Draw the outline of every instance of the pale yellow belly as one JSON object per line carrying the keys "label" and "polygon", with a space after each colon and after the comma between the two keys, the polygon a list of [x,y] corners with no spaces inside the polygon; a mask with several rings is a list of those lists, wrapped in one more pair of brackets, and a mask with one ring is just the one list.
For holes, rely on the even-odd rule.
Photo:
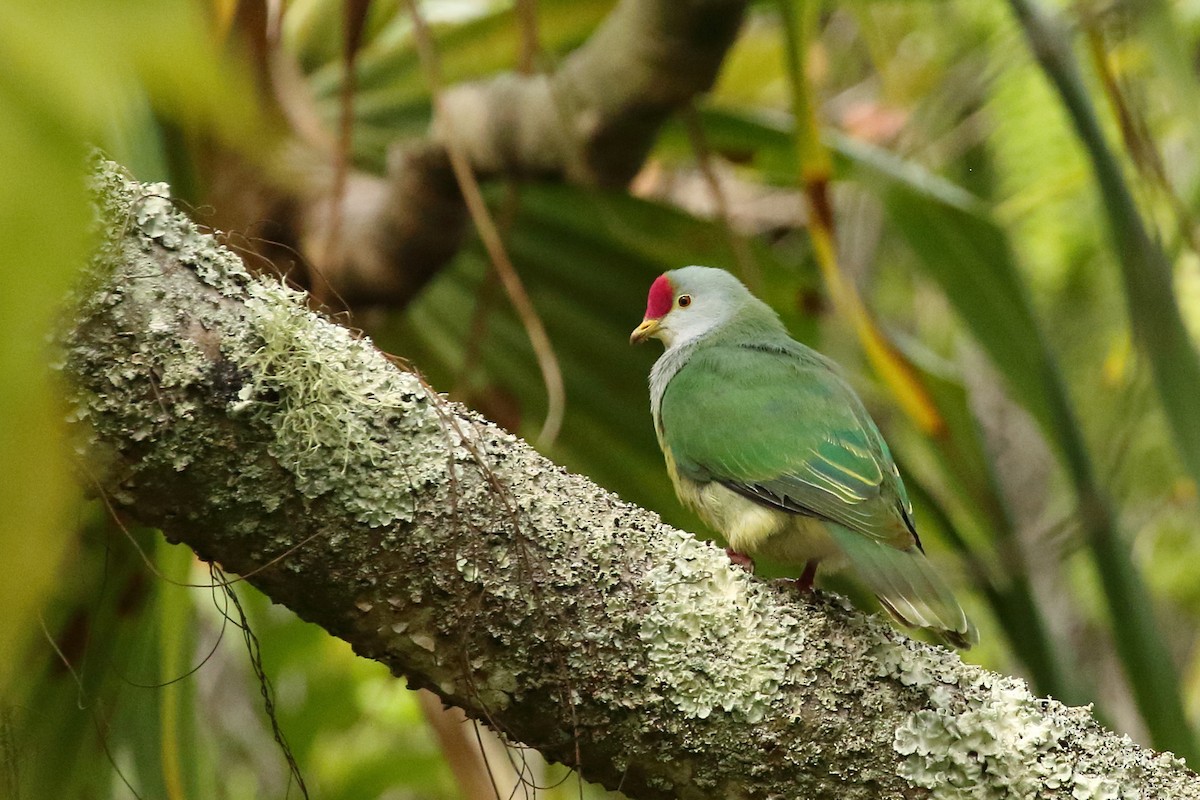
{"label": "pale yellow belly", "polygon": [[828,567],[839,568],[844,560],[840,550],[821,522],[814,518],[772,509],[739,494],[716,482],[702,484],[680,477],[675,481],[677,492],[682,502],[691,507],[712,527],[723,536],[734,551],[751,556],[761,556],[783,563],[801,565],[813,559],[820,560]]}

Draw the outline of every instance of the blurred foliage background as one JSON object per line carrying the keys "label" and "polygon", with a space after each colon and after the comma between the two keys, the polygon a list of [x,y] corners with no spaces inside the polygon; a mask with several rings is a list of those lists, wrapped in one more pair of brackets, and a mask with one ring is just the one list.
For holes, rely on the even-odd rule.
{"label": "blurred foliage background", "polygon": [[[682,527],[708,535],[675,501],[652,433],[644,380],[657,352],[626,347],[654,275],[693,262],[731,268],[778,309],[794,335],[842,362],[901,461],[927,547],[955,580],[984,641],[965,658],[1029,680],[1035,692],[1094,706],[1099,718],[1143,743],[1199,762],[1200,682],[1197,481],[1200,477],[1200,258],[1198,254],[1200,4],[1178,0],[978,3],[974,0],[756,1],[711,93],[670,121],[628,192],[533,181],[484,184],[504,242],[561,365],[566,409],[561,434],[542,448],[554,459]],[[205,223],[214,152],[263,163],[289,134],[287,121],[261,100],[253,37],[241,37],[255,4],[79,2],[67,9],[21,0],[0,5],[0,261],[7,284],[0,296],[0,508],[0,542],[11,575],[0,590],[0,797],[299,797],[284,754],[292,753],[312,797],[427,798],[493,795],[477,754],[484,748],[503,797],[519,772],[529,794],[577,796],[575,781],[439,712],[368,661],[239,584],[236,606],[188,552],[122,523],[76,488],[53,381],[47,374],[47,336],[62,298],[87,254],[90,212],[82,175],[89,146],[100,146],[141,180],[165,180]],[[299,0],[262,6],[270,48],[290,59],[318,124],[334,133],[350,98],[349,164],[380,172],[392,143],[426,135],[433,107],[404,3]],[[547,392],[526,327],[510,306],[485,249],[473,238],[409,305],[354,315],[382,347],[415,363],[436,387],[533,440],[547,412]],[[433,26],[447,84],[514,70],[536,19],[536,69],[550,70],[593,32],[613,2],[435,0],[420,6]],[[362,24],[347,90],[341,24],[348,16]],[[808,216],[805,197],[831,200],[834,226]],[[265,679],[286,749],[278,743],[260,691]],[[849,580],[826,585],[855,594]]]}

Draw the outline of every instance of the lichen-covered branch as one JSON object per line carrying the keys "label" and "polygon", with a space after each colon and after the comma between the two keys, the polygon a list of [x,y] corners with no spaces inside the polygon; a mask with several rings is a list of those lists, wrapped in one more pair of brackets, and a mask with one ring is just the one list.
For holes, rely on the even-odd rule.
{"label": "lichen-covered branch", "polygon": [[[352,307],[365,304],[404,305],[457,252],[468,219],[446,157],[446,143],[453,139],[480,176],[536,177],[610,187],[624,186],[641,167],[664,121],[711,86],[741,24],[747,0],[621,0],[593,35],[549,74],[506,73],[484,80],[446,88],[442,113],[423,142],[397,142],[389,156],[386,176],[353,173],[341,197],[334,196],[335,177],[333,156],[318,164],[289,152],[290,171],[303,173],[293,179],[287,197],[248,206],[236,227],[247,227],[286,209],[270,236],[297,245],[313,268],[314,286],[328,298],[340,298]],[[226,180],[234,200],[246,202],[245,172]],[[216,198],[218,209],[227,204],[225,196]]]}
{"label": "lichen-covered branch", "polygon": [[105,166],[97,183],[107,233],[62,343],[81,455],[113,503],[249,580],[276,600],[476,718],[634,798],[783,797],[1051,797],[1172,798],[1200,796],[1200,780],[1169,755],[1146,751],[1098,726],[1086,711],[1031,697],[1022,682],[965,665],[950,651],[920,644],[826,595],[806,597],[730,566],[723,553],[553,465],[513,436],[441,398],[362,339],[308,310],[299,293],[248,274],[240,262],[175,212],[162,187],[136,184]]}

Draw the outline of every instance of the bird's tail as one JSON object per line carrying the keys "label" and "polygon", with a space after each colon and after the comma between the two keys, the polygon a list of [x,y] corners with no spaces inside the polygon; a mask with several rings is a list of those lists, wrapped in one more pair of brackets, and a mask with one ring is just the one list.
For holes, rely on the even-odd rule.
{"label": "bird's tail", "polygon": [[978,642],[978,633],[947,586],[921,551],[915,546],[907,550],[901,550],[838,525],[829,524],[829,531],[850,561],[857,575],[876,595],[884,607],[902,624],[929,629],[942,640],[958,648],[966,649]]}

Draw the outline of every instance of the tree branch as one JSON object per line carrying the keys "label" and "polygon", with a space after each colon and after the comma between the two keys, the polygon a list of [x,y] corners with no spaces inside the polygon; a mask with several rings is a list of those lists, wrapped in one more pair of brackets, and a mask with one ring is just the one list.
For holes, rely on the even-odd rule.
{"label": "tree branch", "polygon": [[83,461],[115,505],[249,580],[274,599],[451,704],[595,780],[639,798],[764,797],[1180,797],[1200,795],[1200,780],[1172,756],[1155,754],[1104,730],[1084,710],[1030,697],[1023,683],[968,665],[946,650],[917,643],[827,594],[805,597],[732,567],[721,552],[552,464],[520,441],[441,397],[363,340],[306,309],[301,293],[249,275],[238,259],[173,210],[162,185],[134,184],[108,164],[97,177],[105,238],[64,338],[64,363]]}
{"label": "tree branch", "polygon": [[[592,36],[549,74],[504,73],[488,79],[448,87],[426,140],[394,143],[389,154],[385,177],[354,171],[340,193],[331,137],[309,142],[314,151],[301,155],[294,147],[281,154],[279,174],[269,178],[230,156],[217,162],[212,180],[221,192],[211,200],[225,216],[219,223],[242,231],[274,216],[269,236],[301,250],[313,273],[309,282],[323,299],[339,298],[350,307],[377,304],[403,306],[454,256],[463,241],[468,218],[446,155],[447,143],[454,141],[479,177],[531,177],[607,187],[622,187],[639,171],[665,120],[711,86],[743,20],[747,0],[621,0]],[[263,247],[266,255],[292,256]]]}

